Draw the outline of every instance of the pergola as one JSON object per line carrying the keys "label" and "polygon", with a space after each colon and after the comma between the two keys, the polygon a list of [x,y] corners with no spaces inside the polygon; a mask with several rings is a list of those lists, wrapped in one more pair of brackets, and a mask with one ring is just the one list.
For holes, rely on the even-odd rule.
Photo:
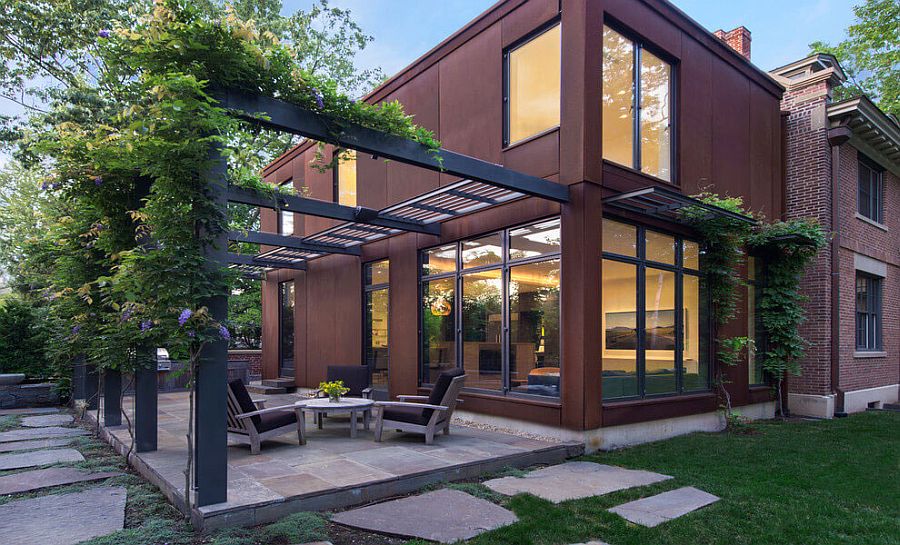
{"label": "pergola", "polygon": [[[340,122],[313,111],[270,97],[226,90],[214,93],[221,104],[239,118],[262,127],[296,135],[363,153],[458,177],[460,181],[380,210],[349,206],[298,196],[277,193],[273,195],[227,184],[226,161],[218,149],[212,150],[210,166],[205,174],[212,198],[224,213],[229,202],[328,218],[342,223],[304,238],[261,232],[223,232],[206,249],[207,267],[233,267],[259,279],[270,269],[305,270],[308,261],[331,254],[361,255],[361,245],[401,233],[410,232],[438,235],[445,220],[526,197],[538,197],[560,203],[569,202],[569,187],[444,149],[433,151],[416,142],[347,122]],[[196,377],[196,408],[194,416],[193,479],[198,507],[224,502],[227,498],[227,444],[226,417],[228,340],[220,340],[206,344],[200,355]],[[157,382],[155,368],[135,373],[135,442],[138,453],[157,450]],[[104,415],[107,426],[120,423],[120,405],[121,375],[107,372],[104,382]],[[207,299],[206,305],[214,319],[221,322],[227,318],[227,295]],[[269,248],[256,255],[228,253],[228,240],[262,245]]]}

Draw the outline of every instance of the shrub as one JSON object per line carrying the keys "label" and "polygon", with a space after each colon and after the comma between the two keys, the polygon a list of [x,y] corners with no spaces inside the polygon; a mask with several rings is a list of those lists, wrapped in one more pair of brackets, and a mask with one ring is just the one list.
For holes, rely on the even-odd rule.
{"label": "shrub", "polygon": [[0,301],[0,373],[24,373],[29,378],[45,378],[50,375],[50,364],[47,354],[49,332],[46,326],[46,312],[43,308],[33,306],[27,302],[15,297]]}

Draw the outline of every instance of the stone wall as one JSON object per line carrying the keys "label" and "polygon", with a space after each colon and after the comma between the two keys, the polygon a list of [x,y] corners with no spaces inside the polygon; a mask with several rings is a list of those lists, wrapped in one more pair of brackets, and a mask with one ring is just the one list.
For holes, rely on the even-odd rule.
{"label": "stone wall", "polygon": [[59,396],[55,383],[38,383],[36,384],[27,384],[5,385],[0,386],[0,409],[4,409],[43,406],[59,405]]}

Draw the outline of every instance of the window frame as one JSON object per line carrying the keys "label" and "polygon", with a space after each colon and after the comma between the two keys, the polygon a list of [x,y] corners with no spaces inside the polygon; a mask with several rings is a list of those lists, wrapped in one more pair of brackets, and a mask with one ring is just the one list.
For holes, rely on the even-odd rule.
{"label": "window frame", "polygon": [[[884,350],[883,335],[883,277],[857,270],[855,276],[854,302],[855,330],[855,351],[860,352],[880,352]],[[861,280],[866,283],[866,310],[861,312],[859,308],[859,284]],[[860,339],[860,318],[864,319],[865,327],[865,339]]]}
{"label": "window frame", "polygon": [[[562,342],[559,347],[560,359],[560,385],[559,396],[548,396],[512,390],[510,386],[509,349],[510,344],[509,293],[510,269],[517,266],[556,260],[560,261],[560,303],[559,307],[560,319],[562,312],[562,237],[557,251],[530,257],[511,259],[509,254],[510,244],[510,232],[518,228],[555,220],[559,222],[561,236],[561,216],[555,215],[509,226],[502,229],[479,233],[454,241],[421,248],[418,252],[418,363],[419,385],[424,387],[433,386],[428,377],[423,366],[424,341],[423,336],[423,301],[425,284],[434,280],[447,279],[454,279],[454,306],[453,313],[455,332],[454,369],[464,369],[463,328],[463,277],[491,270],[501,270],[501,324],[502,329],[501,350],[501,389],[497,390],[467,386],[465,391],[503,397],[521,398],[556,403],[561,402],[563,365]],[[501,234],[502,259],[500,263],[467,268],[463,269],[462,256],[462,246],[465,242],[475,240],[498,233]],[[451,245],[456,245],[456,271],[423,275],[424,256],[428,251]]]}
{"label": "window frame", "polygon": [[[635,114],[632,121],[632,165],[625,165],[603,157],[601,152],[601,160],[608,163],[674,186],[680,186],[678,171],[678,119],[677,115],[679,99],[678,91],[679,71],[679,60],[651,43],[645,40],[616,21],[607,19],[603,23],[603,27],[608,27],[632,43],[633,105]],[[668,180],[642,171],[641,149],[641,53],[645,50],[670,66],[669,91],[669,166],[670,176]],[[603,141],[602,126],[601,122],[601,147]],[[601,74],[601,96],[603,83]]]}
{"label": "window frame", "polygon": [[386,257],[362,263],[361,271],[362,295],[362,345],[363,366],[369,367],[370,379],[374,368],[369,365],[367,351],[369,347],[368,337],[370,328],[369,329],[367,320],[369,311],[368,298],[370,293],[378,291],[385,291],[387,296],[388,329],[387,360],[388,382],[390,379],[390,313],[391,309],[390,294],[390,278],[385,282],[374,284],[369,284],[367,272],[375,264],[383,262],[387,262],[390,268],[390,259]]}
{"label": "window frame", "polygon": [[[880,224],[884,224],[884,184],[883,180],[884,176],[884,169],[879,165],[861,153],[858,153],[857,170],[857,213],[868,220]],[[863,183],[862,178],[863,167],[868,170],[869,174],[867,182],[869,214],[864,213],[862,210],[863,201],[862,196]]]}
{"label": "window frame", "polygon": [[[296,284],[295,279],[284,280],[278,283],[278,371],[280,376],[283,367],[284,357],[284,335],[285,297],[286,295],[285,288],[287,284],[291,284],[295,300],[291,302],[292,322],[292,327],[296,327]],[[292,351],[296,351],[296,337],[292,330],[291,339],[291,347]],[[294,360],[294,354],[291,355],[293,375],[296,376],[296,363]]]}
{"label": "window frame", "polygon": [[[703,287],[705,275],[700,268],[696,269],[683,266],[683,240],[697,243],[702,256],[703,245],[699,240],[663,229],[645,225],[616,216],[604,214],[602,218],[636,227],[636,256],[630,256],[603,251],[601,246],[601,268],[603,260],[615,261],[635,266],[636,278],[636,313],[637,345],[635,358],[638,395],[609,398],[600,397],[603,404],[613,404],[622,402],[673,397],[706,393],[712,391],[715,360],[713,356],[713,344],[710,339],[713,321],[711,299],[708,292],[704,295]],[[676,366],[675,383],[675,393],[646,394],[646,352],[645,347],[646,291],[646,268],[661,270],[675,274],[675,307],[683,311],[676,313],[676,344],[674,357]],[[701,343],[706,339],[706,346],[700,346],[698,354],[706,354],[707,366],[706,389],[684,390],[684,275],[698,277],[700,289],[698,305],[698,312],[705,307],[705,318],[698,321],[699,326],[698,337]],[[673,237],[675,241],[675,265],[646,259],[646,231],[651,231]],[[601,299],[602,297],[602,274],[601,276]],[[597,312],[602,312],[602,304]],[[600,353],[601,365],[603,357]]]}
{"label": "window frame", "polygon": [[[560,118],[555,126],[549,127],[539,132],[510,143],[510,56],[513,52],[537,38],[556,26],[560,26],[560,41],[562,39],[561,16],[556,16],[503,49],[502,56],[502,109],[503,113],[502,128],[502,146],[504,150],[535,139],[559,129],[561,124],[562,108],[562,72],[560,76]],[[560,55],[562,59],[562,44],[560,44]]]}

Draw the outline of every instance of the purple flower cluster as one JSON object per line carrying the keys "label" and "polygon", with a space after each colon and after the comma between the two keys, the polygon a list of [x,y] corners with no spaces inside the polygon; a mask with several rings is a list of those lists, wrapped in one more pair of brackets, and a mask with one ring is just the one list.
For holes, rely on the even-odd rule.
{"label": "purple flower cluster", "polygon": [[140,327],[141,332],[145,332],[149,330],[153,327],[153,322],[149,320],[145,320],[141,322]]}
{"label": "purple flower cluster", "polygon": [[219,333],[221,337],[225,340],[230,340],[231,336],[229,330],[223,325],[222,324],[219,328]]}
{"label": "purple flower cluster", "polygon": [[317,89],[313,88],[312,90],[314,98],[315,98],[316,104],[319,109],[324,109],[324,98],[320,91]]}
{"label": "purple flower cluster", "polygon": [[131,308],[128,308],[121,314],[120,321],[124,322],[128,321],[131,317],[133,312]]}
{"label": "purple flower cluster", "polygon": [[99,187],[100,186],[103,184],[103,180],[102,176],[97,176],[94,180],[95,185]]}
{"label": "purple flower cluster", "polygon": [[80,331],[82,326],[80,325],[76,325],[71,328],[71,335],[77,335]]}
{"label": "purple flower cluster", "polygon": [[106,39],[110,37],[110,30],[106,29],[103,29],[98,32],[98,36],[101,38]]}
{"label": "purple flower cluster", "polygon": [[45,191],[50,190],[54,190],[58,188],[60,184],[56,183],[43,182],[40,187],[41,189]]}
{"label": "purple flower cluster", "polygon": [[193,313],[190,309],[185,308],[180,314],[178,320],[180,326],[184,326],[186,322],[190,319]]}

